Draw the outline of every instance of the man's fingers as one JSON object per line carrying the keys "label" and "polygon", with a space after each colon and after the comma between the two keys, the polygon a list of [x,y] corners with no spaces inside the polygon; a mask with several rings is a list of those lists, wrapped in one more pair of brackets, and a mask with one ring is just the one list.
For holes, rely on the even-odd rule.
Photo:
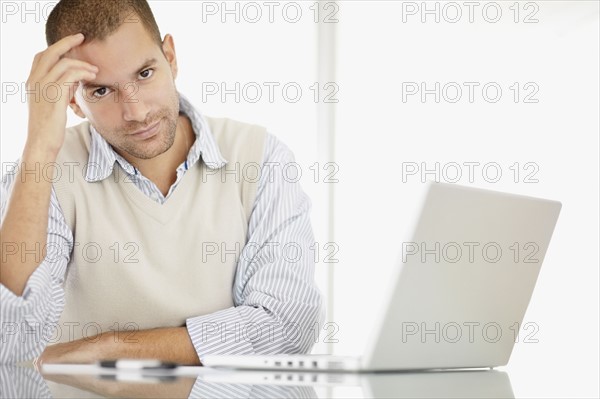
{"label": "man's fingers", "polygon": [[[98,67],[84,61],[68,58],[61,58],[56,64],[52,66],[48,72],[35,71],[29,78],[27,82],[27,85],[39,83],[43,85],[54,83],[58,83],[60,85],[59,79],[67,73],[71,69],[85,71],[96,74],[98,73]],[[84,74],[86,79],[93,79],[96,77],[94,76],[90,78],[88,74]]]}
{"label": "man's fingers", "polygon": [[86,62],[74,59],[67,58],[63,58],[50,70],[45,80],[52,82],[56,82],[68,71],[72,69],[75,70],[81,70],[96,73],[98,72],[98,68]]}
{"label": "man's fingers", "polygon": [[[82,80],[90,81],[95,79],[98,71],[98,68],[86,62],[74,59],[67,58],[63,58],[53,67],[47,75],[42,77],[34,76],[30,77],[27,83],[28,86],[38,84],[43,88],[43,93],[47,94],[52,98],[52,102],[56,102],[60,96],[67,96],[63,100],[68,104],[74,93],[74,89],[78,86],[75,84]],[[53,85],[59,91],[51,90]]]}
{"label": "man's fingers", "polygon": [[[49,47],[37,56],[37,64],[31,69],[41,69],[42,73],[47,73],[52,67],[52,66],[58,62],[60,58],[72,49],[81,44],[84,40],[83,34],[69,35],[63,38]],[[36,63],[35,58],[34,59],[34,64]]]}
{"label": "man's fingers", "polygon": [[80,44],[84,41],[84,36],[82,33],[78,33],[78,34],[66,36],[55,43],[48,48],[45,53],[52,56],[61,57],[73,48]]}
{"label": "man's fingers", "polygon": [[73,97],[77,88],[78,83],[83,80],[89,81],[95,79],[96,75],[95,73],[82,69],[71,69],[66,72],[60,79],[59,84],[62,89],[62,91],[67,97],[66,99],[68,103]]}

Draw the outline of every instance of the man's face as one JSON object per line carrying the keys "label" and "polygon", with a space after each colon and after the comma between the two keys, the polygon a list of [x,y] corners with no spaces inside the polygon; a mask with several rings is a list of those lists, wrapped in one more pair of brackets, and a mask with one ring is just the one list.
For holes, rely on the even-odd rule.
{"label": "man's face", "polygon": [[151,159],[165,152],[173,145],[179,112],[179,101],[174,81],[177,71],[175,55],[171,36],[163,44],[164,55],[141,23],[123,23],[113,34],[101,41],[93,41],[73,49],[67,56],[91,63],[99,68],[96,78],[93,82],[81,82],[71,104],[72,108],[79,116],[86,117],[94,127],[116,151],[130,161],[137,159]]}

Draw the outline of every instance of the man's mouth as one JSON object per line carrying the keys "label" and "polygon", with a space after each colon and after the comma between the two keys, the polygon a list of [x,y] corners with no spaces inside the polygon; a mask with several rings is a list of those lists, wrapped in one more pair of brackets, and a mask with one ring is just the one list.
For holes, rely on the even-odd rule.
{"label": "man's mouth", "polygon": [[134,138],[145,139],[146,139],[155,135],[158,131],[159,126],[161,121],[159,119],[158,121],[148,127],[141,130],[135,132],[131,134]]}

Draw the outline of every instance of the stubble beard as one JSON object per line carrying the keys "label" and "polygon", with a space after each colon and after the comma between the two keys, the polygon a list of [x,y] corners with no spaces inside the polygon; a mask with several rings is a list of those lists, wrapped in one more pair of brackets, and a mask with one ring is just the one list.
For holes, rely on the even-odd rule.
{"label": "stubble beard", "polygon": [[[171,108],[165,107],[158,112],[147,122],[135,124],[119,129],[110,136],[118,138],[115,140],[106,141],[120,154],[125,153],[137,159],[143,159],[145,160],[154,158],[169,150],[174,144],[176,133],[179,114],[179,100],[176,94],[172,99]],[[150,143],[133,139],[130,135],[136,131],[152,125],[158,121],[161,121],[160,131],[153,137],[148,139],[156,142]],[[99,130],[95,129],[104,137],[109,137]]]}

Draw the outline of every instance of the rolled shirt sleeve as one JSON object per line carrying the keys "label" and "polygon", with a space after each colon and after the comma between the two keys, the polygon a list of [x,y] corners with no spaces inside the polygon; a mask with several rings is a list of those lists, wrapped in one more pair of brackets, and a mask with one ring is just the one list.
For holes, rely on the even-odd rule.
{"label": "rolled shirt sleeve", "polygon": [[[40,355],[50,340],[57,341],[60,331],[56,327],[64,306],[64,292],[62,285],[73,242],[73,235],[66,223],[53,189],[52,192],[49,213],[48,231],[46,246],[46,256],[31,275],[21,296],[17,295],[0,283],[0,337],[1,341],[0,352],[0,364],[13,363],[32,359]],[[0,217],[4,219],[9,195],[14,184],[15,174],[7,174],[1,179]],[[21,251],[13,254],[21,243],[3,243],[2,256],[40,256],[40,249],[23,248],[29,252]]]}
{"label": "rolled shirt sleeve", "polygon": [[233,288],[233,302],[235,306],[213,313],[187,319],[186,325],[191,339],[201,361],[206,354],[256,354],[309,353],[316,342],[320,324],[324,322],[325,312],[320,291],[314,281],[314,257],[310,249],[315,243],[309,215],[311,202],[296,180],[288,178],[284,172],[286,165],[295,162],[293,154],[288,147],[271,134],[267,134],[262,172],[248,230],[248,240],[239,257]]}

